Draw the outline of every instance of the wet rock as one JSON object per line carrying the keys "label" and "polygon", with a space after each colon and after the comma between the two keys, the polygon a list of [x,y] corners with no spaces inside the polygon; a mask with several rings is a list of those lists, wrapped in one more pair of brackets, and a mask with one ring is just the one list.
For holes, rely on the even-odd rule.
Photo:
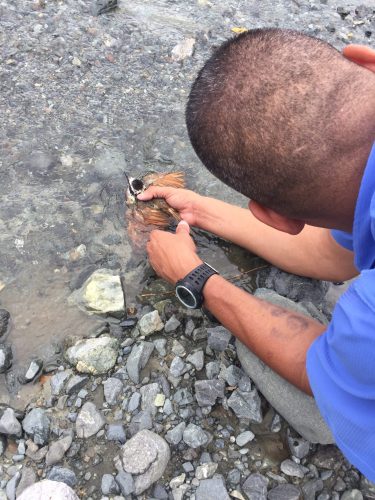
{"label": "wet rock", "polygon": [[147,336],[159,331],[163,329],[164,325],[157,310],[155,310],[146,314],[139,320],[138,325],[139,330],[142,335]]}
{"label": "wet rock", "polygon": [[218,467],[218,464],[213,462],[209,462],[211,463],[205,463],[197,467],[195,473],[195,477],[199,480],[211,478],[215,473]]}
{"label": "wet rock", "polygon": [[216,475],[214,478],[202,480],[199,485],[196,491],[196,500],[206,500],[210,499],[221,500],[230,500],[225,484],[223,477],[220,475]]}
{"label": "wet rock", "polygon": [[249,442],[253,440],[255,436],[253,432],[249,431],[244,431],[236,437],[236,444],[241,447],[244,446]]}
{"label": "wet rock", "polygon": [[17,419],[14,410],[11,408],[7,408],[4,412],[0,420],[0,434],[12,435],[20,437],[22,433],[22,429],[21,425]]}
{"label": "wet rock", "polygon": [[270,480],[263,475],[259,473],[255,473],[249,475],[243,484],[242,489],[245,494],[249,500],[267,500],[267,490],[269,481]]}
{"label": "wet rock", "polygon": [[119,379],[112,377],[109,378],[103,382],[104,390],[104,396],[107,403],[107,404],[112,405],[116,404],[121,393],[122,393],[123,387],[123,383]]}
{"label": "wet rock", "polygon": [[6,335],[7,331],[8,332],[10,320],[10,314],[7,310],[3,309],[0,309],[0,338]]}
{"label": "wet rock", "polygon": [[142,430],[129,440],[122,448],[122,458],[124,471],[132,475],[134,480],[134,491],[135,495],[139,495],[160,478],[164,472],[170,457],[170,452],[169,447],[165,440],[156,434],[148,430]]}
{"label": "wet rock", "polygon": [[225,350],[228,346],[230,340],[232,336],[228,330],[222,326],[218,326],[216,327],[207,329],[208,338],[207,340],[207,344],[213,351],[217,351],[221,352]]}
{"label": "wet rock", "polygon": [[34,471],[31,467],[22,467],[21,477],[16,490],[16,498],[19,498],[23,491],[25,491],[25,490],[36,482],[36,475]]}
{"label": "wet rock", "polygon": [[101,413],[92,402],[86,402],[81,409],[78,415],[76,422],[76,429],[77,437],[82,438],[88,438],[96,434],[104,425],[105,421]]}
{"label": "wet rock", "polygon": [[204,365],[204,354],[202,350],[200,350],[187,356],[186,360],[194,366],[197,371],[199,371],[203,369]]}
{"label": "wet rock", "polygon": [[327,445],[329,446],[320,447],[317,451],[311,458],[310,462],[318,468],[338,470],[341,466],[343,462],[343,457],[341,453],[337,447],[333,445]]}
{"label": "wet rock", "polygon": [[120,493],[120,490],[118,485],[116,482],[114,477],[110,474],[104,474],[102,477],[101,486],[101,490],[103,495],[116,495]]}
{"label": "wet rock", "polygon": [[313,479],[309,481],[302,485],[302,489],[303,495],[304,500],[315,500],[316,497],[318,493],[322,491],[324,487],[323,481],[320,479]]}
{"label": "wet rock", "polygon": [[221,380],[200,380],[195,382],[195,394],[198,404],[202,407],[209,406],[213,406],[218,398],[223,399],[224,395],[225,383]]}
{"label": "wet rock", "polygon": [[140,372],[146,365],[149,359],[154,348],[154,344],[149,342],[142,342],[134,346],[127,360],[126,367],[129,377],[134,383],[138,384],[139,382]]}
{"label": "wet rock", "polygon": [[192,423],[190,423],[183,432],[183,440],[186,444],[192,448],[197,448],[201,446],[205,446],[209,441],[209,437],[207,433],[200,427]]}
{"label": "wet rock", "polygon": [[180,443],[183,437],[183,433],[186,427],[186,423],[185,422],[181,422],[172,429],[171,429],[166,433],[165,438],[170,444],[176,445]]}
{"label": "wet rock", "polygon": [[171,56],[172,60],[172,61],[177,62],[182,61],[187,58],[192,56],[194,51],[195,39],[193,38],[187,38],[177,44],[172,50]]}
{"label": "wet rock", "polygon": [[361,491],[357,489],[353,489],[344,492],[341,497],[340,500],[363,500],[363,495]]}
{"label": "wet rock", "polygon": [[55,396],[59,396],[61,393],[65,383],[69,378],[72,374],[72,370],[63,370],[65,371],[60,371],[53,375],[50,380],[51,393]]}
{"label": "wet rock", "polygon": [[254,422],[258,423],[262,422],[261,401],[258,393],[255,388],[252,392],[244,392],[237,390],[234,391],[228,400],[228,405],[234,412],[238,418],[244,418],[249,419]]}
{"label": "wet rock", "polygon": [[120,471],[116,476],[115,480],[122,494],[122,495],[126,497],[130,495],[134,492],[135,488],[134,480],[131,474],[128,473],[123,471]]}
{"label": "wet rock", "polygon": [[175,315],[173,315],[166,323],[164,329],[165,333],[170,333],[175,331],[181,324],[181,322],[177,319]]}
{"label": "wet rock", "polygon": [[75,473],[71,470],[67,468],[56,466],[54,466],[48,474],[46,478],[52,481],[62,482],[66,484],[71,487],[74,487],[77,482],[77,479]]}
{"label": "wet rock", "polygon": [[157,408],[155,405],[155,399],[159,392],[160,388],[158,383],[151,383],[153,384],[148,384],[140,388],[140,392],[142,397],[142,401],[141,406],[142,410],[149,412],[153,416],[155,416],[157,412]]}
{"label": "wet rock", "polygon": [[16,498],[16,489],[20,480],[21,476],[21,474],[18,470],[14,475],[8,482],[6,486],[6,493],[8,500],[15,500]]}
{"label": "wet rock", "polygon": [[94,375],[102,374],[107,372],[112,369],[116,362],[118,353],[118,342],[116,339],[109,337],[100,337],[80,340],[73,346],[66,350],[65,358],[81,373],[88,373]]}
{"label": "wet rock", "polygon": [[50,420],[45,410],[38,408],[34,408],[27,414],[22,423],[23,430],[29,435],[30,435],[35,443],[39,445],[45,445],[48,441],[50,426]]}
{"label": "wet rock", "polygon": [[46,458],[46,465],[49,466],[53,465],[61,461],[66,453],[69,449],[72,443],[73,439],[73,434],[70,434],[50,444]]}
{"label": "wet rock", "polygon": [[51,481],[47,479],[36,483],[24,490],[22,494],[16,500],[39,500],[43,499],[74,500],[79,500],[78,496],[75,493],[69,486],[62,482]]}
{"label": "wet rock", "polygon": [[118,424],[114,423],[108,426],[107,435],[107,440],[110,441],[116,441],[122,444],[124,444],[126,440],[126,437],[124,428],[122,424]]}
{"label": "wet rock", "polygon": [[39,359],[36,359],[31,361],[24,375],[19,376],[19,382],[22,384],[26,384],[31,382],[35,380],[42,374],[43,366],[43,361]]}
{"label": "wet rock", "polygon": [[308,469],[297,463],[289,459],[285,459],[280,465],[280,468],[282,472],[288,476],[302,478],[306,475],[305,474],[309,472],[309,469]]}
{"label": "wet rock", "polygon": [[12,366],[13,358],[12,350],[10,345],[4,344],[0,344],[0,373],[4,373],[5,372]]}
{"label": "wet rock", "polygon": [[130,435],[133,436],[139,432],[140,431],[145,429],[148,430],[152,428],[153,424],[152,418],[151,414],[147,411],[141,411],[133,417],[130,424],[127,429]]}
{"label": "wet rock", "polygon": [[301,500],[301,493],[299,488],[291,484],[281,484],[270,490],[267,496],[268,500]]}
{"label": "wet rock", "polygon": [[74,376],[70,378],[66,386],[65,392],[69,395],[71,395],[79,392],[85,385],[88,381],[89,377],[85,376],[75,375]]}
{"label": "wet rock", "polygon": [[77,305],[82,309],[90,313],[118,316],[122,316],[125,311],[124,297],[120,277],[112,271],[107,269],[99,269],[90,276],[83,285],[81,289],[74,291],[69,298],[69,302]]}

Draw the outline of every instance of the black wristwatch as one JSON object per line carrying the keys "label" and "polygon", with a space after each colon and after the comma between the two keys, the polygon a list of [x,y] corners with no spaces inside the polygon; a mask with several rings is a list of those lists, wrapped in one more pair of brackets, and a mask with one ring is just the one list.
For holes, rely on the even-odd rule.
{"label": "black wristwatch", "polygon": [[184,306],[191,309],[197,309],[201,307],[203,303],[203,296],[202,291],[205,284],[211,276],[219,273],[207,263],[203,263],[194,269],[187,275],[176,283],[175,292],[177,297]]}

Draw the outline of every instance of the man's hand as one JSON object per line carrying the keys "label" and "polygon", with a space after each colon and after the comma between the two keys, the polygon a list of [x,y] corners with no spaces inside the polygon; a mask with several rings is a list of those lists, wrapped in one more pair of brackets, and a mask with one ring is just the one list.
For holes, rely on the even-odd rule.
{"label": "man's hand", "polygon": [[[173,284],[175,284],[178,280],[184,278],[191,270],[203,263],[197,254],[195,244],[189,233],[190,229],[186,221],[181,221],[177,226],[175,234],[158,230],[152,231],[147,247],[150,262],[155,271],[159,276]],[[174,189],[174,191],[182,191],[179,189]]]}
{"label": "man's hand", "polygon": [[147,201],[156,198],[164,198],[171,207],[178,211],[182,219],[192,226],[197,226],[197,219],[198,203],[203,197],[189,190],[178,188],[165,187],[151,186],[143,193],[138,196],[138,200]]}

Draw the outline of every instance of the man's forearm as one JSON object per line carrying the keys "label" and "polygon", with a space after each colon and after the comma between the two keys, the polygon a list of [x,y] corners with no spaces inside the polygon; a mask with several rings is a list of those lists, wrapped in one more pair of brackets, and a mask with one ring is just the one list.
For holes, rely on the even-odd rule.
{"label": "man's forearm", "polygon": [[267,365],[281,376],[306,393],[312,394],[306,374],[306,353],[313,340],[323,333],[325,327],[316,321],[300,314],[274,305],[256,298],[233,285],[220,276],[215,275],[208,280],[204,288],[204,305],[218,320]]}
{"label": "man's forearm", "polygon": [[212,198],[201,197],[195,212],[198,227],[211,232],[240,246],[262,257],[274,265],[288,272],[304,276],[332,281],[342,281],[354,277],[357,273],[353,261],[353,254],[341,247],[333,240],[329,230],[311,226],[306,226],[300,234],[293,236],[270,227],[257,220],[248,209],[240,208]]}

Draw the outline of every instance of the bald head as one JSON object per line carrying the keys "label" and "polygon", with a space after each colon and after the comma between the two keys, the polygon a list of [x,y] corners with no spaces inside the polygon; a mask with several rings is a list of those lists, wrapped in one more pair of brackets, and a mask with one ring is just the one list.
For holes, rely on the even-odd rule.
{"label": "bald head", "polygon": [[359,181],[364,164],[359,151],[372,142],[375,132],[374,113],[375,109],[374,76],[371,72],[348,61],[335,49],[325,42],[288,30],[265,29],[250,31],[223,44],[210,58],[200,72],[191,90],[186,112],[188,132],[197,155],[211,172],[236,190],[268,207],[289,215],[307,217],[321,210],[327,210],[335,195],[340,197],[345,185],[355,178]]}

